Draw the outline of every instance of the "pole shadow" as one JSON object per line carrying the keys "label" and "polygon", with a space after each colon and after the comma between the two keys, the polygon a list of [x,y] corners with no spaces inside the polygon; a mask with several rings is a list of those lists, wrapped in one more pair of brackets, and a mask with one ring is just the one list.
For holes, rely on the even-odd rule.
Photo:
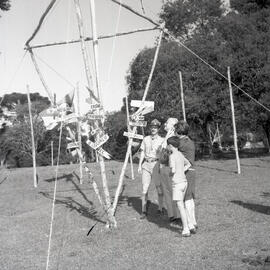
{"label": "pole shadow", "polygon": [[261,204],[256,204],[245,202],[238,200],[233,200],[229,202],[242,206],[243,208],[247,208],[248,209],[262,214],[269,215],[270,215],[270,206],[260,205]]}
{"label": "pole shadow", "polygon": [[[80,203],[70,196],[58,196],[58,197],[55,202],[57,204],[61,204],[68,208],[71,211],[75,211],[81,215],[87,218],[89,218],[96,221],[101,223],[106,224],[106,222],[100,218],[98,217],[98,213],[95,209],[93,202],[88,199],[85,193],[81,190],[79,186],[73,179],[73,175],[71,174],[66,174],[68,175],[64,175],[61,177],[62,179],[66,178],[66,182],[70,181],[74,186],[76,191],[80,192],[79,193],[89,206],[86,206]],[[53,195],[52,194],[51,196],[49,192],[38,192],[42,195],[47,198],[52,200],[53,199]],[[47,179],[47,181],[50,180],[51,179]]]}

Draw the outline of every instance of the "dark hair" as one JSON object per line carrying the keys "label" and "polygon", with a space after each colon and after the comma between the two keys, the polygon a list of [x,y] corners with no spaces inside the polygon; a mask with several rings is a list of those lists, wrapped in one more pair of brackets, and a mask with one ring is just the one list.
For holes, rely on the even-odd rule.
{"label": "dark hair", "polygon": [[180,120],[175,126],[175,131],[180,135],[188,135],[189,131],[189,127],[190,128],[187,122],[183,120]]}
{"label": "dark hair", "polygon": [[167,139],[167,144],[170,145],[171,145],[177,148],[179,147],[179,138],[177,136],[173,136]]}

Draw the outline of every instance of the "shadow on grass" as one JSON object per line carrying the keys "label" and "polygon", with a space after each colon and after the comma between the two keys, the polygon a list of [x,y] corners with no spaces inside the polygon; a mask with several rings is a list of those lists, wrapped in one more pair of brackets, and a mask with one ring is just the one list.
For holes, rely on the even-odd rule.
{"label": "shadow on grass", "polygon": [[[161,228],[165,228],[170,230],[174,232],[179,232],[179,227],[172,227],[168,221],[167,217],[165,218],[156,214],[158,209],[158,205],[153,203],[154,202],[150,202],[148,210],[147,221],[148,221],[155,224]],[[133,207],[135,211],[137,211],[140,215],[141,213],[141,198],[139,197],[126,197],[127,202],[129,207]]]}
{"label": "shadow on grass", "polygon": [[231,202],[238,205],[243,206],[241,207],[246,208],[253,211],[268,215],[270,215],[270,206],[268,206],[257,204],[249,203],[237,200],[231,200],[233,201],[229,201]]}
{"label": "shadow on grass", "polygon": [[[80,192],[79,193],[83,198],[89,205],[90,206],[86,206],[80,203],[70,196],[64,197],[66,196],[58,196],[58,200],[57,198],[55,202],[57,204],[61,204],[63,205],[71,211],[75,211],[81,215],[87,218],[89,218],[96,221],[101,223],[106,224],[106,222],[98,217],[97,212],[94,207],[94,206],[93,202],[89,200],[85,194],[80,188],[78,184],[73,180],[73,174],[70,174],[62,176],[62,178],[67,178],[66,182],[67,181],[70,181],[74,186],[76,191]],[[42,195],[47,198],[52,200],[53,196],[48,192],[38,192]]]}
{"label": "shadow on grass", "polygon": [[[73,177],[72,173],[68,174],[65,174],[60,177],[57,177],[57,181],[59,180],[66,179],[66,182],[70,181],[74,178]],[[50,183],[52,182],[55,182],[55,177],[51,177],[53,178],[45,179],[43,180]]]}
{"label": "shadow on grass", "polygon": [[269,197],[270,199],[270,192],[262,192],[261,196],[264,197]]}
{"label": "shadow on grass", "polygon": [[234,174],[238,173],[236,171],[230,170],[219,168],[212,167],[208,166],[200,165],[196,165],[196,167],[200,167],[213,170],[225,172],[229,172]]}

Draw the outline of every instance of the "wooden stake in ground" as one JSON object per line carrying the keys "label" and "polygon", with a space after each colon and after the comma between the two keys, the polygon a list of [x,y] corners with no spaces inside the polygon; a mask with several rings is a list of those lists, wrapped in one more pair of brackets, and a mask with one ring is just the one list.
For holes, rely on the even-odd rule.
{"label": "wooden stake in ground", "polygon": [[[119,179],[119,180],[113,204],[113,214],[115,214],[116,209],[121,191],[123,183],[125,171],[126,169],[130,153],[133,140],[133,138],[130,138],[124,162]],[[150,85],[154,71],[156,64],[161,43],[163,36],[163,30],[161,30],[160,33],[158,42],[153,61],[152,66],[148,79],[145,89],[143,97],[141,106],[144,106],[144,102],[145,102],[148,91],[149,91]],[[131,132],[135,134],[137,130],[137,127],[133,127],[132,131]]]}
{"label": "wooden stake in ground", "polygon": [[51,164],[52,168],[54,165],[54,161],[53,148],[53,141],[51,141]]}
{"label": "wooden stake in ground", "polygon": [[183,117],[184,121],[186,121],[186,117],[185,106],[184,96],[183,85],[182,75],[181,71],[179,71],[180,87],[180,93],[181,99],[182,109]]}
{"label": "wooden stake in ground", "polygon": [[[98,110],[99,113],[104,113],[100,88],[99,77],[98,56],[98,39],[96,27],[95,5],[95,4],[94,0],[90,0],[91,17],[92,25],[93,46],[94,52],[95,67],[96,73],[95,79],[96,81],[96,85],[97,95],[101,105],[102,110]],[[111,206],[111,202],[108,185],[106,176],[106,172],[104,159],[102,155],[98,154],[98,156],[101,172],[102,182],[105,199],[107,210],[108,215],[109,227],[116,227],[116,222]],[[99,132],[98,132],[95,140],[99,140],[100,136]],[[102,121],[102,125],[103,127],[103,123]],[[98,126],[98,121],[97,124]]]}
{"label": "wooden stake in ground", "polygon": [[232,115],[233,128],[234,136],[234,145],[236,157],[237,165],[237,171],[239,175],[241,172],[239,156],[238,149],[237,137],[237,133],[235,119],[234,105],[233,100],[232,86],[231,83],[230,67],[228,67],[227,71],[228,75],[229,89],[230,95],[230,99]]}
{"label": "wooden stake in ground", "polygon": [[31,108],[31,103],[30,96],[29,85],[27,85],[27,93],[28,103],[29,115],[31,131],[32,150],[33,167],[33,171],[34,187],[37,187],[37,181],[36,164],[36,155],[35,146],[34,135],[33,122]]}
{"label": "wooden stake in ground", "polygon": [[[76,91],[77,95],[77,112],[78,116],[77,125],[78,141],[79,147],[80,152],[82,153],[82,146],[81,135],[81,131],[80,110],[80,101],[79,88],[79,84],[77,83]],[[80,167],[79,166],[80,174],[80,184],[82,184],[83,174],[83,166],[82,161],[83,160],[79,159]]]}
{"label": "wooden stake in ground", "polygon": [[[128,98],[126,94],[125,98],[126,102],[126,108],[127,122],[127,126],[128,132],[132,132],[131,131],[129,123],[129,111],[128,102]],[[133,181],[135,179],[134,176],[133,160],[132,156],[132,152],[130,152],[130,157],[131,173],[131,177]]]}

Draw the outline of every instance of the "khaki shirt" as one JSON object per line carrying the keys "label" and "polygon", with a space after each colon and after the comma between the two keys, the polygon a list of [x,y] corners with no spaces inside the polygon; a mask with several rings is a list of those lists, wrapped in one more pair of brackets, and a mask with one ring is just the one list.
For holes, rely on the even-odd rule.
{"label": "khaki shirt", "polygon": [[158,155],[158,150],[165,139],[158,135],[153,137],[150,135],[151,136],[146,136],[143,140],[140,148],[143,152],[144,150],[145,157],[146,159],[151,158],[155,159],[159,158]]}

